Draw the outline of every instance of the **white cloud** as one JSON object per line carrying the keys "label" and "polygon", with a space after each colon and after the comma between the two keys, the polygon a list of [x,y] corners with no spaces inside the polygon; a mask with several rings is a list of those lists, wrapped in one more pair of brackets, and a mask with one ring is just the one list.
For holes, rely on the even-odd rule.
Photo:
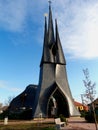
{"label": "white cloud", "polygon": [[0,88],[5,88],[6,84],[6,82],[2,80],[0,80]]}
{"label": "white cloud", "polygon": [[0,80],[0,89],[3,89],[4,91],[7,90],[10,92],[20,92],[21,90],[21,89],[17,87],[13,87],[12,88],[11,83],[7,82],[9,81]]}
{"label": "white cloud", "polygon": [[[62,0],[58,1],[54,0],[52,3],[53,15],[55,17],[58,19],[58,23],[60,34],[61,41],[64,49],[64,52],[73,58],[85,58],[87,59],[94,58],[98,57],[98,53],[97,49],[98,39],[98,1],[96,0],[91,0],[87,1],[83,0],[76,0],[72,1],[66,0]],[[48,13],[48,9],[46,6],[48,6],[48,2],[44,1],[46,0],[41,0],[39,3],[38,1],[34,2],[33,0],[26,1],[28,0],[15,0],[11,1],[7,0],[1,0],[0,3],[0,28],[5,28],[6,30],[15,31],[23,31],[26,25],[25,25],[27,21],[26,21],[28,17],[36,23],[37,22],[41,23],[43,19],[42,13],[46,13],[46,10]],[[37,37],[36,35],[41,35],[42,37],[42,34],[37,34],[34,36]],[[36,29],[39,30],[40,26]],[[26,31],[26,29],[24,32],[25,35]],[[41,32],[44,30],[40,31]],[[41,15],[41,19],[40,17]]]}
{"label": "white cloud", "polygon": [[25,26],[29,26],[27,22],[30,21],[32,22],[32,27],[33,25],[33,21],[36,25],[36,21],[38,24],[38,22],[40,23],[41,22],[40,18],[39,18],[41,14],[44,9],[45,6],[44,6],[46,2],[45,0],[41,0],[40,2],[37,0],[36,1],[30,0],[0,0],[0,28],[1,28],[5,29],[9,31],[9,30],[13,32],[14,30],[14,32],[19,31],[17,32],[24,31]]}
{"label": "white cloud", "polygon": [[17,87],[13,84],[16,84],[11,81],[1,80],[0,81],[0,102],[4,103],[5,105],[5,100],[9,98],[7,97],[14,97],[23,91],[24,90],[20,87]]}
{"label": "white cloud", "polygon": [[18,0],[11,0],[13,1],[5,0],[6,1],[1,0],[0,3],[0,27],[2,27],[8,30],[15,31],[20,31],[25,23],[25,20],[27,8],[27,1],[25,0],[20,0],[22,1]]}
{"label": "white cloud", "polygon": [[[57,13],[58,24],[60,32],[60,35],[63,46],[65,53],[70,55],[72,59],[73,58],[80,58],[89,59],[98,57],[98,53],[97,49],[98,45],[98,9],[98,2],[87,2],[83,1],[71,3],[69,3],[68,0],[66,4],[63,3],[62,9],[60,13],[59,11],[61,10],[56,11]],[[65,2],[63,0],[61,1]],[[62,5],[62,2],[61,3]]]}

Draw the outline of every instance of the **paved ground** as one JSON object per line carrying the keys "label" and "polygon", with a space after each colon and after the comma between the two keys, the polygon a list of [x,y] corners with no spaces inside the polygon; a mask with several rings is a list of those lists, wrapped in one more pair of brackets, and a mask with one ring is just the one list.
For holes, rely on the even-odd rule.
{"label": "paved ground", "polygon": [[[87,123],[84,118],[81,118],[81,117],[72,117],[67,119],[68,120],[68,125],[64,127],[63,130],[96,130],[95,124],[94,123]],[[46,123],[47,121],[53,122],[54,121],[54,119],[48,119],[48,120],[44,120]],[[43,120],[42,121],[43,122]],[[98,124],[97,125],[98,125]],[[97,127],[98,127],[98,126]]]}
{"label": "paved ground", "polygon": [[[75,117],[70,117],[72,118],[68,118],[68,125],[63,128],[63,130],[96,130],[95,124],[93,123],[88,123],[83,119],[85,118]],[[52,119],[46,119],[38,120],[24,121],[8,121],[8,124],[18,124],[22,123],[20,124],[24,123],[22,124],[27,123],[34,123],[35,122],[36,124],[36,121],[39,125],[40,123],[43,124],[43,122],[54,122],[54,121],[53,117]],[[0,122],[0,124],[3,124],[5,122]]]}
{"label": "paved ground", "polygon": [[[93,123],[88,123],[83,119],[85,118],[76,117],[72,117],[68,119],[68,126],[65,127],[64,130],[96,130],[95,124]],[[98,124],[97,123],[97,125],[98,125]]]}

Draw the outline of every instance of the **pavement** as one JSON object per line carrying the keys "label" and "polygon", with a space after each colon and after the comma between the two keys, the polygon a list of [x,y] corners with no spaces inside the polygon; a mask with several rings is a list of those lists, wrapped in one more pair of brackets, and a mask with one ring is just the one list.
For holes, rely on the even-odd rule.
{"label": "pavement", "polygon": [[[62,128],[62,130],[98,130],[98,128],[96,129],[95,123],[87,123],[84,118],[81,118],[81,117],[70,117],[70,118],[67,118],[67,121],[68,121],[68,125],[66,125],[65,127]],[[54,119],[53,118],[51,119],[50,117],[49,119],[42,119],[41,123],[43,123],[43,122],[54,122]],[[36,119],[35,122],[36,122]],[[40,120],[39,121],[40,122]],[[98,124],[97,125],[98,125]],[[98,126],[97,126],[98,127]]]}
{"label": "pavement", "polygon": [[[61,129],[64,130],[98,130],[98,127],[97,129],[96,128],[95,123],[87,123],[84,118],[78,117],[69,117],[71,118],[67,118],[68,124],[69,125],[67,125]],[[55,120],[53,119],[46,119],[42,120],[42,122],[52,122]],[[97,128],[98,126],[98,125],[97,123]]]}
{"label": "pavement", "polygon": [[[71,117],[67,119],[68,121],[68,125],[67,125],[61,129],[64,130],[98,130],[98,127],[97,129],[96,128],[95,123],[87,123],[84,118],[78,117]],[[52,122],[53,124],[54,120],[53,118],[48,118],[50,119],[41,119],[40,121],[40,119],[28,121],[10,121],[9,119],[8,124],[20,124],[24,123],[22,124],[27,123],[36,123],[37,121],[37,123],[42,125],[42,124],[46,122],[50,122],[51,123]],[[4,124],[4,122],[0,122],[0,124]],[[98,125],[97,123],[97,128],[98,126]]]}
{"label": "pavement", "polygon": [[[68,118],[68,125],[63,128],[63,130],[96,130],[96,126],[95,126],[95,123],[87,123],[84,118],[81,118],[81,117],[71,117],[71,118]],[[98,125],[98,124],[97,125]],[[98,127],[98,126],[97,126]],[[98,130],[98,129],[97,130]]]}

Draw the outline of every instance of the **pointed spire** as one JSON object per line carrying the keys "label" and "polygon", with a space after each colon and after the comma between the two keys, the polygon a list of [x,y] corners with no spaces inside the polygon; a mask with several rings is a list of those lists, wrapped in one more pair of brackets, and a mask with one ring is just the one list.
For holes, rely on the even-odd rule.
{"label": "pointed spire", "polygon": [[45,60],[46,62],[45,53],[47,40],[47,19],[45,15],[45,19],[44,32],[44,39],[43,52],[41,61],[40,66],[42,65]]}
{"label": "pointed spire", "polygon": [[51,7],[51,3],[49,0],[49,11],[48,26],[48,32],[47,29],[47,19],[45,16],[45,22],[44,35],[44,39],[43,52],[41,61],[40,66],[41,67],[43,63],[53,63],[54,61],[54,57],[52,56],[51,49],[52,45],[54,42],[54,32],[53,25],[52,14]]}
{"label": "pointed spire", "polygon": [[53,23],[52,16],[51,5],[51,1],[49,1],[49,13],[48,26],[48,43],[51,48],[52,43],[54,43],[54,34]]}
{"label": "pointed spire", "polygon": [[45,20],[44,33],[44,40],[43,51],[42,58],[40,63],[40,67],[41,67],[43,63],[51,63],[52,62],[53,64],[53,57],[51,55],[48,43],[48,38],[47,25],[47,19],[45,15]]}
{"label": "pointed spire", "polygon": [[56,63],[63,64],[65,65],[66,63],[65,58],[63,52],[63,51],[60,40],[58,31],[57,20],[55,20],[55,25],[56,39],[56,43],[55,41],[56,46],[58,49],[58,53],[56,55]]}
{"label": "pointed spire", "polygon": [[44,36],[44,46],[46,44],[47,40],[47,19],[45,15],[45,23]]}
{"label": "pointed spire", "polygon": [[47,29],[47,19],[45,16],[45,20],[44,35],[44,39],[43,52],[41,61],[40,66],[40,68],[43,64],[44,63],[52,63],[59,64],[63,64],[65,65],[66,63],[63,52],[59,36],[57,24],[57,22],[55,19],[55,31],[56,35],[54,38],[54,32],[53,23],[52,16],[51,5],[49,2],[49,11],[48,26],[48,32]]}
{"label": "pointed spire", "polygon": [[51,1],[51,0],[48,1],[49,3],[50,6],[52,2]]}

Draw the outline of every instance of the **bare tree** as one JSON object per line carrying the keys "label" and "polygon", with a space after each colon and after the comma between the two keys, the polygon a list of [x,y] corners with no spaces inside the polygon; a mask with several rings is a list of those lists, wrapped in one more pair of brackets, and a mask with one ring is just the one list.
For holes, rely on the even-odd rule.
{"label": "bare tree", "polygon": [[0,104],[0,112],[2,109],[3,104],[1,102]]}
{"label": "bare tree", "polygon": [[96,92],[95,88],[96,84],[95,82],[93,83],[90,79],[89,72],[88,68],[84,69],[83,68],[84,77],[85,75],[85,80],[83,80],[84,85],[86,89],[85,90],[84,97],[86,98],[85,101],[85,102],[90,103],[92,103],[93,102],[95,98]]}
{"label": "bare tree", "polygon": [[0,103],[0,109],[2,107],[2,103]]}
{"label": "bare tree", "polygon": [[8,106],[9,106],[11,102],[14,98],[14,96],[9,96],[7,100],[5,100],[5,105]]}
{"label": "bare tree", "polygon": [[95,81],[93,84],[92,81],[90,79],[89,75],[89,71],[88,68],[84,69],[83,68],[84,77],[85,75],[85,80],[83,80],[84,84],[85,88],[86,86],[85,93],[83,94],[86,99],[87,100],[83,100],[91,104],[91,109],[93,112],[95,123],[96,130],[97,130],[97,123],[95,110],[94,101],[96,92],[95,88],[96,84]]}

